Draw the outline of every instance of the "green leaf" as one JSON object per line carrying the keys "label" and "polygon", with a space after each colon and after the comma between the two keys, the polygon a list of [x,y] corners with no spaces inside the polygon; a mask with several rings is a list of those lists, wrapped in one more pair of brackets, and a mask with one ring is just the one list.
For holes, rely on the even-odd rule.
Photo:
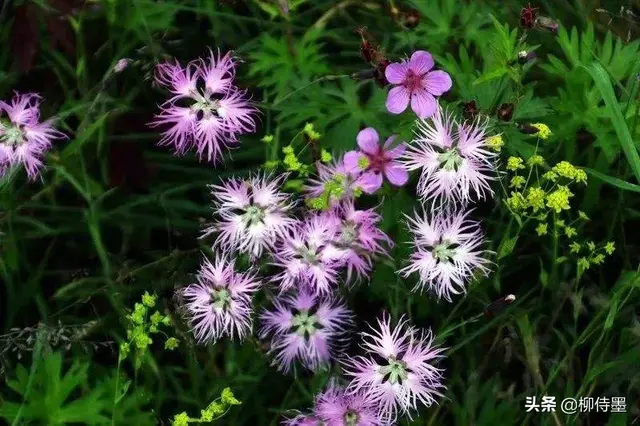
{"label": "green leaf", "polygon": [[517,234],[515,237],[509,237],[511,238],[506,237],[502,240],[498,249],[498,259],[502,259],[512,253],[516,245],[517,241],[519,237]]}
{"label": "green leaf", "polygon": [[611,185],[623,190],[628,191],[636,192],[640,193],[640,186],[625,181],[618,178],[606,175],[595,170],[588,168],[583,169],[589,174]]}
{"label": "green leaf", "polygon": [[608,74],[599,63],[594,63],[586,68],[593,78],[597,87],[601,94],[606,106],[623,151],[632,170],[638,182],[640,183],[640,157],[633,141],[628,127],[625,121],[616,97]]}
{"label": "green leaf", "polygon": [[509,71],[507,67],[502,67],[497,69],[496,69],[487,73],[475,80],[474,80],[472,84],[475,85],[502,77],[504,75]]}

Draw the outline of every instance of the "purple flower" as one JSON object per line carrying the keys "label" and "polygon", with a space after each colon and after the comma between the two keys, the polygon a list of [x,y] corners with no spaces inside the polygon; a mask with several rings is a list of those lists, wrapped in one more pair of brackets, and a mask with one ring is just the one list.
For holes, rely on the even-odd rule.
{"label": "purple flower", "polygon": [[339,160],[327,165],[317,162],[318,174],[317,178],[311,178],[304,188],[309,198],[328,197],[328,207],[334,206],[344,200],[352,199],[357,197],[363,192],[373,194],[377,188],[373,189],[366,180],[362,172],[358,168],[346,167],[344,156]]}
{"label": "purple flower", "polygon": [[214,211],[220,219],[205,229],[203,237],[213,233],[218,233],[213,248],[219,247],[225,252],[238,251],[242,253],[247,253],[253,258],[259,258],[265,250],[272,250],[277,242],[295,223],[295,219],[288,216],[293,206],[289,195],[280,191],[280,186],[288,175],[284,174],[276,178],[265,176],[257,175],[248,179],[240,179],[232,178],[219,185],[210,185],[212,195],[214,199]]}
{"label": "purple flower", "polygon": [[414,289],[427,289],[435,293],[437,297],[451,301],[451,295],[465,293],[467,283],[476,271],[485,275],[489,273],[488,265],[489,261],[483,257],[486,251],[479,249],[483,242],[483,236],[478,223],[468,219],[469,212],[459,212],[452,215],[446,211],[436,214],[430,221],[423,210],[421,217],[416,213],[414,219],[407,216],[409,229],[413,236],[413,246],[415,250],[410,259],[410,264],[399,271],[402,276],[406,277],[417,271],[419,275],[419,281]]}
{"label": "purple flower", "polygon": [[252,296],[260,288],[260,283],[257,279],[255,273],[244,273],[236,271],[232,262],[224,255],[216,254],[214,264],[205,258],[197,275],[197,283],[188,286],[181,290],[183,295],[191,326],[197,341],[204,343],[214,342],[226,335],[233,339],[235,336],[242,340],[251,330]]}
{"label": "purple flower", "polygon": [[393,185],[400,186],[404,185],[408,179],[408,173],[403,164],[396,160],[402,156],[405,150],[405,144],[402,143],[391,149],[396,136],[389,137],[382,147],[379,143],[379,136],[375,129],[371,128],[367,128],[359,132],[357,139],[358,145],[362,151],[351,151],[346,153],[344,157],[344,163],[347,169],[352,170],[362,171],[362,175],[363,189],[368,193],[372,193],[378,190],[382,185],[384,175]]}
{"label": "purple flower", "polygon": [[23,94],[15,93],[10,103],[0,102],[0,178],[11,167],[21,163],[25,168],[29,179],[33,180],[39,175],[39,171],[43,165],[42,158],[50,148],[53,140],[67,137],[55,129],[51,120],[40,122],[40,103],[41,98],[38,94],[32,93]]}
{"label": "purple flower", "polygon": [[121,58],[116,64],[112,70],[116,73],[120,73],[126,69],[132,61],[128,58]]}
{"label": "purple flower", "polygon": [[260,316],[262,326],[259,333],[260,339],[268,339],[270,345],[269,354],[274,356],[273,364],[277,365],[279,370],[289,372],[293,364],[296,360],[301,362],[303,366],[311,370],[316,371],[321,367],[326,365],[334,358],[344,342],[344,335],[347,329],[352,323],[352,313],[341,300],[332,296],[319,297],[305,291],[300,291],[293,294],[279,296],[273,303],[273,310],[264,310]]}
{"label": "purple flower", "polygon": [[316,399],[314,411],[315,416],[323,422],[327,426],[380,426],[384,424],[379,417],[374,404],[363,392],[349,393],[343,388],[331,383],[325,392],[318,395]]}
{"label": "purple flower", "polygon": [[410,101],[412,110],[422,119],[429,117],[435,113],[437,106],[436,96],[440,96],[452,88],[452,82],[448,73],[438,70],[430,71],[435,64],[431,54],[425,51],[415,51],[409,61],[404,61],[400,63],[392,63],[387,66],[385,72],[385,78],[394,86],[389,92],[386,103],[387,110],[394,114],[399,114],[405,111]]}
{"label": "purple flower", "polygon": [[168,128],[162,134],[159,145],[172,145],[178,155],[182,155],[194,147],[201,161],[205,156],[207,161],[215,163],[222,160],[222,150],[230,148],[238,143],[238,135],[255,131],[255,116],[257,109],[251,105],[245,92],[232,85],[235,75],[235,61],[229,52],[222,57],[210,51],[209,57],[192,61],[183,68],[177,61],[161,63],[157,66],[155,80],[160,85],[168,89],[174,96],[160,106],[160,112],[150,125],[154,127],[161,126]]}
{"label": "purple flower", "polygon": [[384,245],[393,247],[393,241],[382,231],[377,227],[382,218],[374,209],[362,210],[356,209],[353,200],[347,200],[324,214],[328,222],[333,224],[338,230],[330,249],[327,249],[327,256],[343,262],[347,268],[346,282],[350,281],[352,274],[355,272],[359,278],[368,274],[373,266],[373,257],[377,255],[388,255]]}
{"label": "purple flower", "polygon": [[338,239],[338,228],[334,219],[322,214],[313,214],[303,222],[297,224],[282,241],[273,253],[275,265],[283,269],[281,273],[274,276],[271,280],[279,285],[281,292],[296,288],[305,288],[316,294],[328,294],[337,283],[339,268],[344,264],[344,260],[337,255],[332,243]]}
{"label": "purple flower", "polygon": [[443,349],[433,346],[433,336],[430,330],[425,332],[408,325],[406,320],[402,318],[392,330],[389,315],[384,315],[378,322],[377,329],[371,327],[371,333],[362,333],[362,345],[365,355],[347,358],[345,362],[345,374],[351,377],[351,381],[347,388],[349,393],[362,393],[365,399],[378,408],[377,413],[385,424],[395,424],[398,413],[405,414],[411,418],[412,412],[418,409],[418,403],[429,406],[436,402],[436,397],[441,397],[440,389],[443,389],[441,370],[433,366],[433,362],[442,357]]}
{"label": "purple flower", "polygon": [[437,202],[466,204],[472,197],[482,198],[493,194],[489,183],[494,179],[490,174],[496,169],[494,164],[496,153],[489,149],[487,143],[487,120],[483,123],[477,120],[471,123],[465,122],[461,124],[452,119],[451,114],[446,114],[438,107],[436,113],[429,121],[423,120],[418,123],[418,136],[408,148],[402,160],[409,170],[422,169],[417,188],[420,197]]}

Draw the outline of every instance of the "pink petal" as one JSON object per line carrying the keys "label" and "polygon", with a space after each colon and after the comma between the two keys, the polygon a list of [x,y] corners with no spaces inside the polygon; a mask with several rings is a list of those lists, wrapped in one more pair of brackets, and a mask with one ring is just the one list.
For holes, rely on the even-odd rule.
{"label": "pink petal", "polygon": [[401,143],[393,148],[385,151],[385,158],[390,159],[395,159],[401,157],[404,153],[406,148],[406,144],[405,143]]}
{"label": "pink petal", "polygon": [[423,51],[415,51],[412,55],[408,65],[411,70],[418,75],[422,75],[428,72],[434,65],[434,61],[432,56],[429,52]]}
{"label": "pink petal", "polygon": [[440,70],[436,70],[426,74],[422,81],[424,86],[428,92],[435,96],[439,96],[446,92],[450,90],[452,86],[452,81],[448,73]]}
{"label": "pink petal", "polygon": [[400,84],[404,82],[406,78],[408,71],[408,65],[405,63],[391,63],[386,67],[385,72],[385,77],[389,83],[394,84]]}
{"label": "pink petal", "polygon": [[382,185],[383,177],[382,173],[374,172],[375,171],[370,171],[365,173],[358,179],[357,184],[364,192],[368,194],[372,194],[376,192]]}
{"label": "pink petal", "polygon": [[408,179],[408,172],[402,164],[396,163],[390,163],[385,166],[384,173],[389,182],[396,186],[401,186],[407,183]]}
{"label": "pink petal", "polygon": [[436,111],[437,107],[437,103],[435,98],[429,93],[425,90],[412,93],[411,104],[412,109],[420,119],[424,119],[433,115]]}
{"label": "pink petal", "polygon": [[403,86],[396,86],[389,91],[388,96],[386,102],[386,107],[389,112],[393,114],[399,114],[403,112],[407,107],[409,103],[409,91]]}
{"label": "pink petal", "polygon": [[343,162],[345,169],[348,173],[358,173],[362,171],[358,165],[359,161],[363,154],[357,151],[353,150],[346,153],[343,158]]}
{"label": "pink petal", "polygon": [[357,142],[359,147],[366,153],[372,155],[376,155],[379,151],[379,136],[377,132],[374,128],[369,127],[364,129],[358,133],[357,138]]}

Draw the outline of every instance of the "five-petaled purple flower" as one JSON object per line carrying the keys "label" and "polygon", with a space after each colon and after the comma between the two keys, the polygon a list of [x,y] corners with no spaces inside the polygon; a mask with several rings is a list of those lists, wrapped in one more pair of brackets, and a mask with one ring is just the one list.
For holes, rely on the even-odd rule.
{"label": "five-petaled purple flower", "polygon": [[360,179],[363,191],[371,194],[378,190],[382,185],[383,181],[383,175],[388,179],[391,184],[398,186],[404,185],[408,179],[408,173],[405,167],[401,162],[397,161],[404,153],[406,144],[402,143],[392,148],[392,146],[395,140],[395,136],[389,137],[383,145],[379,145],[379,136],[376,130],[369,127],[359,132],[357,139],[358,145],[362,151],[351,151],[346,153],[344,157],[344,163],[346,168],[351,171],[358,171],[363,173]]}
{"label": "five-petaled purple flower", "polygon": [[422,119],[429,117],[435,113],[437,105],[436,96],[440,96],[452,88],[452,82],[448,73],[440,70],[431,71],[434,65],[434,61],[431,54],[425,51],[417,51],[412,54],[410,60],[391,64],[386,67],[385,76],[390,83],[395,86],[389,92],[386,103],[387,110],[394,114],[399,114],[406,110],[410,102],[412,110]]}
{"label": "five-petaled purple flower", "polygon": [[66,138],[66,136],[54,128],[51,120],[40,122],[40,96],[34,93],[20,94],[16,93],[9,104],[0,100],[0,177],[2,177],[9,168],[19,164],[24,166],[30,180],[34,180],[38,175],[40,169],[43,165],[42,158],[46,152],[51,146],[54,139]]}
{"label": "five-petaled purple flower", "polygon": [[150,125],[154,127],[159,126],[166,128],[159,143],[161,145],[172,145],[177,155],[182,155],[194,147],[199,157],[213,163],[222,161],[222,150],[237,145],[239,135],[254,131],[256,127],[255,116],[257,109],[251,105],[245,92],[232,85],[235,75],[235,59],[229,54],[216,56],[211,51],[209,57],[192,61],[183,67],[177,61],[161,63],[157,66],[155,79],[158,84],[168,89],[174,96],[160,106],[160,112]]}
{"label": "five-petaled purple flower", "polygon": [[304,367],[314,371],[328,364],[337,354],[344,342],[345,331],[352,325],[352,313],[340,299],[333,296],[320,297],[303,290],[295,293],[279,296],[273,303],[273,310],[264,310],[260,316],[261,323],[260,338],[269,340],[269,353],[275,357],[273,363],[282,371],[289,372],[295,360],[300,361]]}

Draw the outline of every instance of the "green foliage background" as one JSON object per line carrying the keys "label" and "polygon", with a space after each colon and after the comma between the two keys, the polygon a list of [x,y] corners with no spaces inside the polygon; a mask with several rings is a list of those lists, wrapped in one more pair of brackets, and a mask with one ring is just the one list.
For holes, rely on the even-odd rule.
{"label": "green foliage background", "polygon": [[[382,135],[397,131],[406,141],[412,136],[412,116],[392,116],[384,110],[386,92],[371,81],[355,81],[348,76],[368,67],[359,57],[360,37],[353,30],[364,25],[390,58],[400,58],[420,48],[432,52],[439,67],[450,73],[455,86],[442,100],[460,114],[463,101],[475,100],[479,109],[494,116],[502,103],[516,104],[512,122],[494,122],[505,140],[504,155],[529,156],[536,150],[536,140],[518,131],[515,123],[544,122],[554,135],[537,149],[551,162],[565,160],[588,171],[590,184],[575,195],[571,205],[591,217],[578,231],[584,240],[615,241],[617,250],[603,266],[590,269],[579,277],[566,245],[554,256],[549,239],[519,226],[503,205],[499,188],[496,201],[476,208],[498,257],[495,273],[471,286],[468,295],[451,304],[410,292],[413,282],[400,280],[394,272],[410,254],[407,235],[397,218],[415,208],[414,181],[401,190],[386,189],[371,205],[382,201],[383,229],[397,242],[392,261],[377,264],[371,282],[346,295],[361,328],[386,307],[395,317],[408,313],[417,326],[432,327],[447,347],[445,401],[421,412],[414,425],[627,425],[640,416],[640,323],[638,319],[640,242],[640,165],[637,152],[640,135],[640,43],[633,15],[614,16],[621,5],[590,1],[540,2],[538,12],[560,22],[558,36],[544,31],[524,31],[517,26],[522,5],[517,2],[440,0],[384,1],[291,0],[287,14],[274,1],[196,1],[104,0],[69,8],[71,1],[12,2],[1,16],[0,39],[7,48],[0,51],[0,96],[7,100],[13,90],[40,92],[45,99],[43,117],[56,116],[70,140],[57,144],[48,156],[43,183],[27,183],[21,172],[0,181],[0,271],[3,283],[1,296],[3,388],[0,415],[14,424],[166,424],[178,412],[198,413],[229,386],[243,403],[218,422],[230,425],[276,425],[288,409],[307,409],[330,373],[310,375],[300,370],[287,377],[270,368],[260,344],[222,342],[210,347],[196,346],[176,311],[173,290],[190,282],[208,242],[197,239],[202,224],[210,215],[206,185],[226,176],[246,174],[281,156],[280,152],[309,121],[322,133],[321,146],[336,155],[354,147],[356,134],[364,125],[376,127]],[[207,47],[234,50],[244,61],[238,69],[239,84],[250,89],[262,112],[259,132],[246,137],[221,168],[199,163],[191,154],[179,159],[154,144],[159,137],[145,126],[164,96],[149,79],[155,62],[168,55],[187,61],[205,53]],[[126,337],[126,313],[146,290],[161,295],[157,305],[170,316],[181,344],[174,352],[155,341],[137,373],[128,364],[118,371],[118,343]],[[627,415],[525,413],[524,397],[543,394],[564,397],[626,396]],[[33,331],[31,342],[16,332],[40,323],[52,328],[82,330],[52,344],[51,332]],[[487,304],[507,294],[516,294],[516,302],[492,319],[481,315]],[[418,9],[421,23],[411,30],[389,8]],[[511,64],[521,50],[535,50],[538,60],[523,66]],[[115,75],[111,69],[121,57],[134,61],[123,73]],[[119,373],[126,386],[114,405],[114,382]],[[272,146],[259,141],[266,133],[275,135]],[[612,16],[595,10],[606,6]]]}

